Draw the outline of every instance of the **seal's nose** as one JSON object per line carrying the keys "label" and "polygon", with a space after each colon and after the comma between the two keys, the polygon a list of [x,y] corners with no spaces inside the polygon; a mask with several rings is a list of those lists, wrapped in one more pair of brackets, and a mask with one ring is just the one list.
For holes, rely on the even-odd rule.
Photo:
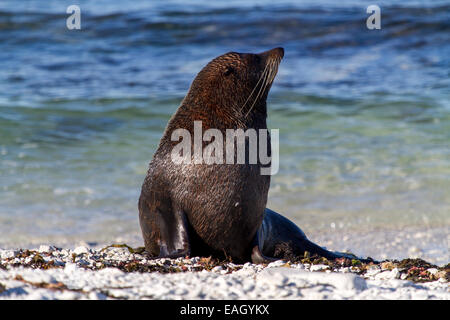
{"label": "seal's nose", "polygon": [[282,59],[284,56],[284,50],[282,47],[279,47],[263,52],[259,54],[261,57],[268,58],[277,58]]}
{"label": "seal's nose", "polygon": [[277,55],[281,58],[285,57],[284,56],[284,48],[280,47],[278,47],[273,49],[270,51],[275,51]]}

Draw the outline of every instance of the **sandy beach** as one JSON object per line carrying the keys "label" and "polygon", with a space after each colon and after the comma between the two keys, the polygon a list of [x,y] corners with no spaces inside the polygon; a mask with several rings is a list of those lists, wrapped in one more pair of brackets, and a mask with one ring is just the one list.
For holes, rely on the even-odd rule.
{"label": "sandy beach", "polygon": [[201,257],[150,260],[130,247],[122,246],[99,248],[90,248],[82,246],[71,249],[64,249],[46,245],[42,245],[34,250],[0,250],[0,299],[160,299],[164,300],[181,299],[206,300],[217,299],[331,299],[336,300],[349,299],[428,300],[432,299],[445,300],[450,299],[449,278],[449,266],[436,267],[421,260],[386,261],[376,264],[364,265],[355,260],[339,261],[333,263],[318,259],[307,259],[297,263],[286,262],[281,260],[265,265],[257,265],[249,263],[242,265]]}

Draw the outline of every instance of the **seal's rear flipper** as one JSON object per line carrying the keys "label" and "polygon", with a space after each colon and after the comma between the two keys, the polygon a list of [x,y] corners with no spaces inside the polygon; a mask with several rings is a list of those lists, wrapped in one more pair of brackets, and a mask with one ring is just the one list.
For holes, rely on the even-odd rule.
{"label": "seal's rear flipper", "polygon": [[380,263],[379,262],[369,257],[365,258],[361,258],[353,254],[349,253],[339,252],[336,251],[331,253],[337,257],[333,259],[342,258],[344,258],[353,260],[353,259],[361,261],[363,263],[368,263],[372,262],[376,264]]}
{"label": "seal's rear flipper", "polygon": [[307,251],[311,254],[313,255],[315,254],[325,258],[329,260],[333,260],[342,257],[332,252],[327,250],[312,242],[305,238],[305,239],[301,241],[300,245],[303,251]]}
{"label": "seal's rear flipper", "polygon": [[[310,241],[301,229],[291,221],[285,217],[267,208],[265,210],[263,221],[257,233],[258,243],[258,248],[261,256],[270,259],[274,257],[278,259],[297,260],[303,257],[306,251],[313,255],[315,254],[330,260],[341,258],[356,259],[366,263],[371,262],[375,262],[371,258],[363,259],[350,254],[338,252],[332,252]],[[258,258],[258,252],[252,252],[252,260],[254,255]]]}
{"label": "seal's rear flipper", "polygon": [[303,248],[311,254],[316,254],[329,260],[333,260],[343,258],[349,259],[354,260],[352,259],[358,260],[364,263],[367,263],[372,262],[376,263],[376,261],[370,258],[364,259],[350,253],[346,253],[334,251],[329,251],[322,247],[312,242],[307,239],[306,239],[301,242],[302,248]]}

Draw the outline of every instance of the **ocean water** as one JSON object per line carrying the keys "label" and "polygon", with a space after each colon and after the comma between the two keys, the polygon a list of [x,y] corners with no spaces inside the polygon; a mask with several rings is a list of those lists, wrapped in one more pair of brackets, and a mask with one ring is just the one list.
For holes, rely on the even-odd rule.
{"label": "ocean water", "polygon": [[[279,46],[285,47],[285,55],[268,99],[269,127],[280,129],[280,170],[272,179],[268,206],[295,221],[309,235],[348,235],[360,233],[377,234],[399,230],[442,230],[433,237],[433,249],[448,253],[450,216],[450,1],[376,1],[381,8],[381,30],[368,30],[366,25],[368,1],[178,1],[88,1],[26,1],[0,0],[0,246],[19,246],[28,243],[74,241],[112,242],[117,239],[140,239],[137,202],[148,165],[170,116],[174,113],[198,71],[211,59],[228,51],[258,52]],[[81,30],[68,30],[66,8],[73,3],[81,7]]]}

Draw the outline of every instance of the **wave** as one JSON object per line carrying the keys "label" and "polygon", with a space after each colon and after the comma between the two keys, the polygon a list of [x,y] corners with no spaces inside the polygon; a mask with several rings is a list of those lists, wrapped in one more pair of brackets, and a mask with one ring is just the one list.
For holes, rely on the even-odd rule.
{"label": "wave", "polygon": [[[389,39],[405,39],[421,36],[420,41],[415,41],[417,46],[433,41],[440,44],[448,42],[449,37],[450,23],[448,19],[449,5],[443,5],[424,8],[418,7],[382,6],[382,31],[377,33],[367,30],[365,22],[368,16],[364,7],[305,7],[289,5],[269,5],[256,7],[206,8],[194,10],[160,9],[156,13],[150,9],[136,12],[119,12],[104,14],[97,14],[93,12],[83,12],[81,37],[85,40],[112,38],[124,45],[132,46],[141,45],[182,45],[207,44],[214,45],[225,44],[238,46],[243,44],[257,46],[275,42],[286,43],[298,41],[306,41],[305,45],[315,52],[331,48],[359,46]],[[0,39],[13,43],[40,41],[44,39],[51,41],[64,40],[69,41],[73,34],[64,30],[67,15],[23,12],[19,14],[0,10]],[[39,36],[35,38],[27,36],[29,29]],[[10,38],[10,31],[15,31],[16,37]],[[414,40],[405,40],[409,44]]]}

